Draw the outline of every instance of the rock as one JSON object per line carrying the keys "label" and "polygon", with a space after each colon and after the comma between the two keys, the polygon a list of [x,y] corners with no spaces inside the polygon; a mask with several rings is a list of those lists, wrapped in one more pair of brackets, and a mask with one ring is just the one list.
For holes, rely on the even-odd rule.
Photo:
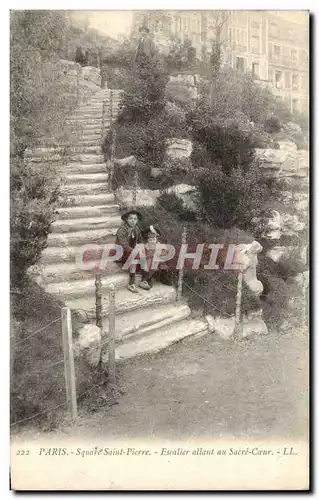
{"label": "rock", "polygon": [[268,334],[268,329],[266,324],[262,318],[262,310],[253,311],[243,316],[243,339],[253,335],[263,335]]}
{"label": "rock", "polygon": [[297,124],[292,122],[287,122],[289,123],[283,124],[283,130],[289,134],[298,133],[302,133],[302,131],[301,127]]}
{"label": "rock", "polygon": [[261,252],[263,247],[256,241],[254,241],[250,244],[242,244],[237,246],[238,253],[237,254],[237,261],[243,274],[243,278],[245,282],[250,289],[257,297],[261,294],[263,290],[263,286],[261,282],[257,279],[256,272],[256,268],[258,264],[258,259],[257,254]]}
{"label": "rock", "polygon": [[74,345],[75,356],[84,356],[89,364],[95,367],[98,363],[100,358],[101,344],[101,334],[100,329],[95,325],[89,324],[82,327],[79,331],[79,336],[77,341]]}
{"label": "rock", "polygon": [[278,245],[269,250],[266,254],[268,257],[276,263],[283,261],[289,260],[291,258],[295,258],[297,251],[298,258],[303,265],[307,263],[308,245],[300,246],[280,246]]}
{"label": "rock", "polygon": [[304,223],[299,221],[297,216],[296,215],[286,214],[282,214],[281,219],[281,228],[282,234],[287,235],[293,235],[299,232],[304,230],[306,226],[305,225]]}
{"label": "rock", "polygon": [[120,159],[116,159],[114,163],[119,166],[132,166],[132,167],[136,165],[137,161],[136,157],[132,155],[132,156],[127,157]]}
{"label": "rock", "polygon": [[171,158],[189,158],[192,152],[192,144],[190,140],[174,138],[167,141],[168,146],[167,147],[167,155]]}
{"label": "rock", "polygon": [[224,340],[228,340],[233,337],[235,325],[235,317],[233,316],[229,318],[224,318],[218,317],[214,319],[214,326],[212,326],[213,324],[211,319],[210,321],[209,328],[214,328],[214,332],[220,339]]}
{"label": "rock", "polygon": [[287,247],[277,246],[276,246],[269,250],[266,255],[273,261],[273,262],[278,263],[287,252]]}
{"label": "rock", "polygon": [[290,152],[296,152],[297,150],[297,146],[293,141],[287,140],[285,141],[278,141],[279,147],[282,150],[286,150]]}
{"label": "rock", "polygon": [[281,217],[279,212],[275,210],[271,211],[272,216],[268,223],[266,230],[263,236],[264,237],[271,240],[276,239],[280,239],[281,235]]}
{"label": "rock", "polygon": [[[193,186],[185,184],[180,184],[171,187],[167,189],[167,193],[175,193],[178,197],[182,199],[186,207],[190,209],[195,209],[195,202],[193,198],[196,191],[196,188]],[[163,193],[159,190],[139,189],[137,191],[137,206],[154,206],[158,197]],[[120,187],[117,192],[117,198],[119,203],[124,206],[131,206],[133,201],[133,189],[125,189],[122,187]]]}
{"label": "rock", "polygon": [[206,315],[205,318],[206,321],[208,326],[208,332],[210,333],[214,333],[215,331],[215,318],[210,315]]}

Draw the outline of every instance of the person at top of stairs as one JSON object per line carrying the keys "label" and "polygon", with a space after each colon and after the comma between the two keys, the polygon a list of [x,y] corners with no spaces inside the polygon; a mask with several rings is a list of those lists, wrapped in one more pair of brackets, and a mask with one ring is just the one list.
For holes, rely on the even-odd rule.
{"label": "person at top of stairs", "polygon": [[[141,234],[141,230],[139,224],[142,219],[142,214],[135,210],[130,210],[121,216],[123,223],[117,231],[116,236],[116,244],[122,246],[123,250],[123,254],[120,260],[116,262],[123,264],[125,263],[133,249],[137,243],[140,243],[142,239]],[[132,293],[138,293],[138,290],[136,286],[136,265],[131,265],[129,268],[129,274],[130,276],[128,288]]]}

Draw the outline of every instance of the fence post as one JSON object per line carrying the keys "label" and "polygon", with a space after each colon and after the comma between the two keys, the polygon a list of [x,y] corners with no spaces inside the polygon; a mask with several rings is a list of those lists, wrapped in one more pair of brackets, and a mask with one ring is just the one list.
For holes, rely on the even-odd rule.
{"label": "fence post", "polygon": [[135,169],[134,176],[133,187],[132,204],[133,208],[136,209],[137,199],[138,180],[138,172],[136,168]]}
{"label": "fence post", "polygon": [[77,408],[76,389],[75,378],[74,359],[73,350],[72,333],[71,312],[69,308],[63,307],[61,311],[62,334],[64,357],[65,381],[66,386],[67,408],[68,412],[72,415],[73,419],[77,417]]}
{"label": "fence post", "polygon": [[[177,293],[177,301],[180,301],[182,297],[182,293],[183,279],[184,269],[182,268],[180,269],[179,270],[178,282]],[[181,240],[182,245],[185,244],[186,244],[186,236],[187,238],[186,226],[185,228],[184,226],[182,235]]]}
{"label": "fence post", "polygon": [[114,285],[110,285],[109,290],[109,347],[108,370],[108,375],[109,381],[111,385],[115,385],[116,380],[115,365],[115,312],[116,314],[115,307],[115,290]]}
{"label": "fence post", "polygon": [[97,272],[95,275],[95,300],[96,320],[96,326],[98,326],[101,330],[102,326],[102,289],[101,274]]}
{"label": "fence post", "polygon": [[242,285],[243,275],[242,271],[239,271],[237,285],[236,304],[235,317],[234,338],[235,340],[239,340],[242,339],[242,334],[241,309],[242,289]]}

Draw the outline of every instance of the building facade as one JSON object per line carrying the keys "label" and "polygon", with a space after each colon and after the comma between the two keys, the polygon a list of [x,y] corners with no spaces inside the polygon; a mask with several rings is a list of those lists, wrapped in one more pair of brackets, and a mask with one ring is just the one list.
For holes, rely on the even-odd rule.
{"label": "building facade", "polygon": [[187,38],[196,50],[196,55],[200,60],[204,53],[209,53],[215,40],[220,41],[223,55],[223,65],[232,67],[241,72],[250,71],[259,83],[270,88],[279,100],[284,100],[291,111],[308,112],[309,74],[308,64],[309,44],[309,31],[306,13],[300,16],[300,21],[296,11],[293,21],[284,17],[281,11],[240,11],[146,11],[134,13],[132,31],[134,36],[138,36],[138,28],[142,25],[148,26],[160,50],[167,53],[174,38],[179,40],[183,43]]}

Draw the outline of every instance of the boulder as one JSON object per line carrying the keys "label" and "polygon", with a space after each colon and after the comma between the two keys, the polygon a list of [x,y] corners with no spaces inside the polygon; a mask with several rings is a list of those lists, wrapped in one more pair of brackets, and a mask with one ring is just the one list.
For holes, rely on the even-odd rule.
{"label": "boulder", "polygon": [[[214,333],[218,337],[223,340],[228,340],[233,339],[234,332],[235,326],[235,315],[227,318],[217,317],[215,318],[210,315],[206,315],[205,319],[208,325],[209,333]],[[262,318],[262,309],[257,311],[253,311],[243,316],[242,327],[242,334],[243,338],[245,338],[256,335],[263,335],[268,334],[268,329],[266,324]]]}
{"label": "boulder", "polygon": [[298,133],[298,134],[302,133],[302,131],[301,127],[297,124],[292,122],[288,122],[288,123],[283,124],[283,128],[286,133],[287,131],[287,134],[291,134]]}
{"label": "boulder", "polygon": [[281,217],[279,212],[275,210],[272,210],[271,213],[272,217],[270,218],[264,234],[263,237],[273,240],[274,239],[280,239],[281,235]]}
{"label": "boulder", "polygon": [[137,161],[136,157],[132,155],[132,156],[125,157],[120,159],[117,159],[114,161],[115,165],[122,166],[130,166],[134,167],[137,163]]}
{"label": "boulder", "polygon": [[282,214],[281,217],[281,230],[282,234],[287,235],[294,235],[301,231],[302,231],[306,228],[305,223],[299,221],[297,215],[286,214]]}
{"label": "boulder", "polygon": [[243,339],[254,335],[263,335],[268,334],[268,329],[266,324],[262,318],[262,311],[261,309],[257,311],[253,311],[243,316]]}
{"label": "boulder", "polygon": [[173,139],[169,139],[167,142],[167,153],[168,157],[173,158],[188,158],[191,156],[192,150],[192,142],[186,139],[182,139],[174,138]]}
{"label": "boulder", "polygon": [[74,345],[74,351],[76,356],[82,356],[86,359],[90,366],[95,367],[98,363],[100,359],[101,345],[101,333],[100,329],[95,325],[90,324],[82,326],[78,332],[79,336],[77,341]]}
{"label": "boulder", "polygon": [[[209,327],[212,332],[212,327],[216,336],[223,340],[228,340],[232,338],[233,338],[234,331],[235,325],[235,318],[236,317],[232,316],[228,318],[217,317],[217,318],[210,317],[209,323]],[[206,315],[206,319],[208,323],[207,317]]]}

